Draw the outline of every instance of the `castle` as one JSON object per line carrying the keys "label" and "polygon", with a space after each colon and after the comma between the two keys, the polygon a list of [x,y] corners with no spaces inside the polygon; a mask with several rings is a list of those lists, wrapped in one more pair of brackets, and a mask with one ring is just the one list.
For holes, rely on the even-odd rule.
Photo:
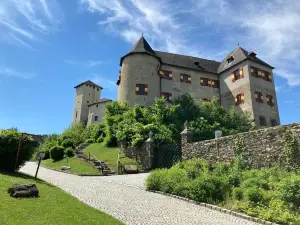
{"label": "castle", "polygon": [[[120,58],[120,63],[121,69],[119,73],[119,78],[117,82],[118,88],[118,102],[126,102],[131,106],[138,104],[146,107],[152,104],[157,97],[164,96],[167,102],[172,103],[172,99],[184,93],[189,93],[194,96],[197,101],[208,101],[214,97],[218,98],[223,106],[228,109],[233,105],[237,111],[245,111],[249,112],[258,127],[267,127],[280,125],[280,121],[273,75],[273,67],[257,57],[256,53],[247,51],[239,46],[227,55],[222,62],[183,55],[157,51],[153,50],[144,37],[141,37],[128,54]],[[100,93],[102,88],[89,80],[75,87],[76,91],[74,110],[73,117],[73,122],[81,121],[90,124],[100,121],[104,117],[105,105],[112,101],[108,99],[100,99]]]}

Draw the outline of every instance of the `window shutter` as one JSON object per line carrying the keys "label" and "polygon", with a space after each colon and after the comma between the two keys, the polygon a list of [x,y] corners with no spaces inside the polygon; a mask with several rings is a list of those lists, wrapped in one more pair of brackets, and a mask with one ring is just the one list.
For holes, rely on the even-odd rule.
{"label": "window shutter", "polygon": [[243,67],[241,67],[239,71],[240,77],[240,78],[244,78],[243,69]]}
{"label": "window shutter", "polygon": [[170,72],[169,74],[169,78],[171,81],[172,77],[172,72]]}
{"label": "window shutter", "polygon": [[202,87],[204,82],[203,78],[200,78],[200,85],[202,85]]}
{"label": "window shutter", "polygon": [[241,93],[241,103],[244,103],[244,93]]}
{"label": "window shutter", "polygon": [[160,77],[164,77],[164,71],[160,70],[159,73]]}
{"label": "window shutter", "polygon": [[148,91],[148,86],[149,85],[145,84],[145,92],[147,95]]}
{"label": "window shutter", "polygon": [[211,87],[211,80],[208,80],[208,86]]}
{"label": "window shutter", "polygon": [[191,77],[192,76],[188,75],[188,83],[191,83]]}
{"label": "window shutter", "polygon": [[180,81],[183,81],[183,75],[180,75]]}
{"label": "window shutter", "polygon": [[139,90],[139,86],[136,86],[136,92],[140,91]]}
{"label": "window shutter", "polygon": [[235,82],[235,74],[233,73],[231,73],[231,76],[232,82]]}

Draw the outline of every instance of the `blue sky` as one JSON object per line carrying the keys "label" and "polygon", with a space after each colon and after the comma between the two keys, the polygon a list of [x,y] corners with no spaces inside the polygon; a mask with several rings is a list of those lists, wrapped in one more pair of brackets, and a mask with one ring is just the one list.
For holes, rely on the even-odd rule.
{"label": "blue sky", "polygon": [[118,76],[120,57],[127,53],[131,47],[143,33],[153,49],[196,56],[220,61],[232,50],[236,48],[238,43],[247,50],[256,52],[258,56],[275,67],[274,73],[281,120],[282,124],[300,121],[300,13],[300,2],[296,0],[251,1],[245,0],[236,1],[228,0],[187,0],[181,1],[131,0],[0,0],[0,85],[1,106],[0,115],[0,129],[14,127],[22,131],[33,133],[59,133],[71,124],[74,97],[75,93],[74,86],[85,80],[90,79],[104,87],[101,97],[116,99],[117,93],[116,83]]}

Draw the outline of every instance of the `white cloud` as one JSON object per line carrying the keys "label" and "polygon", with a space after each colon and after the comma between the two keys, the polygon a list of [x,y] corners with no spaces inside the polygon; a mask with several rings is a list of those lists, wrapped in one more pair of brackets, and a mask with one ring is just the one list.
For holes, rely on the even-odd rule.
{"label": "white cloud", "polygon": [[[37,41],[41,41],[44,35],[46,35],[58,31],[61,24],[59,18],[63,17],[62,13],[56,0],[0,0],[0,18],[1,40],[6,40],[7,43],[12,44],[14,40],[16,44],[29,48]],[[13,35],[13,40],[8,41],[8,37]]]}
{"label": "white cloud", "polygon": [[98,74],[94,73],[88,78],[88,79],[97,84],[101,86],[105,89],[107,89],[112,92],[116,92],[117,88],[116,81],[110,80]]}
{"label": "white cloud", "polygon": [[67,64],[77,66],[89,68],[95,67],[101,65],[103,62],[99,60],[95,60],[79,61],[69,60],[65,60],[65,64],[66,62]]}
{"label": "white cloud", "polygon": [[17,71],[11,68],[5,67],[0,67],[0,75],[14,77],[26,79],[28,79],[32,78],[36,76],[36,74],[32,73],[26,73]]}
{"label": "white cloud", "polygon": [[243,0],[234,3],[229,0],[189,0],[178,2],[167,0],[162,1],[150,0],[146,1],[134,0],[79,0],[80,4],[90,12],[99,15],[98,25],[105,27],[124,38],[128,42],[132,44],[143,34],[154,49],[220,60],[226,53],[221,56],[219,52],[231,52],[239,43],[248,50],[255,51],[259,57],[275,67],[275,74],[287,80],[290,86],[300,86],[300,70],[298,64],[300,56],[300,0],[274,0],[270,2],[257,0],[253,1]]}

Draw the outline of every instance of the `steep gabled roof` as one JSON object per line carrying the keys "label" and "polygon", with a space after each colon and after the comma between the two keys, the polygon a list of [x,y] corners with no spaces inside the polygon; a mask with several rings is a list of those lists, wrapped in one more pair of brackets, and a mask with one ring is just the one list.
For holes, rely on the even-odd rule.
{"label": "steep gabled roof", "polygon": [[112,102],[112,100],[106,98],[102,98],[104,99],[101,99],[96,102],[90,104],[87,106],[91,106],[96,104],[100,104],[106,102]]}
{"label": "steep gabled roof", "polygon": [[142,53],[151,55],[159,59],[159,58],[153,50],[149,44],[145,39],[143,36],[136,42],[136,43],[132,48],[129,53],[122,57],[121,58],[120,62],[120,66],[122,66],[122,62],[125,57],[132,54],[138,53]]}
{"label": "steep gabled roof", "polygon": [[83,82],[73,88],[76,88],[80,86],[85,85],[85,84],[97,87],[101,89],[104,89],[102,87],[89,80],[88,80],[84,82]]}
{"label": "steep gabled roof", "polygon": [[165,52],[155,51],[157,56],[159,56],[164,64],[168,64],[170,65],[182,67],[190,69],[208,72],[213,73],[217,73],[218,68],[220,64],[220,62],[216,62],[218,61],[204,59],[191,56],[169,53]]}
{"label": "steep gabled roof", "polygon": [[[239,46],[236,49],[228,54],[221,63],[218,69],[218,73],[221,73],[234,66],[235,65],[236,65],[243,61],[248,59],[271,68],[272,69],[274,69],[274,67],[273,67],[257,57],[256,58],[256,54],[252,52],[249,52]],[[231,57],[233,57],[233,61],[229,63],[226,61]]]}

